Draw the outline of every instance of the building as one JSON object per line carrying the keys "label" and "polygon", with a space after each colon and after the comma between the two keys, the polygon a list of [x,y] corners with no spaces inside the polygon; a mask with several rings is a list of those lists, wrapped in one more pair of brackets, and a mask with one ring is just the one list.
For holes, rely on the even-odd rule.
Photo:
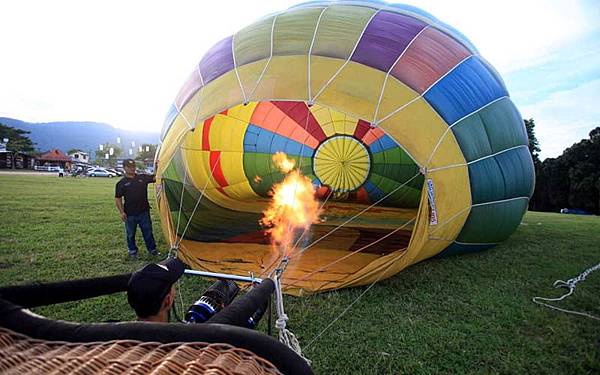
{"label": "building", "polygon": [[0,169],[32,169],[34,162],[34,158],[26,153],[19,152],[15,152],[7,150],[5,142],[0,142]]}
{"label": "building", "polygon": [[89,154],[85,152],[78,150],[78,151],[68,154],[74,164],[81,164],[88,165],[89,163]]}
{"label": "building", "polygon": [[57,166],[62,168],[66,170],[70,170],[72,163],[71,158],[58,149],[54,149],[43,154],[37,158],[35,163],[36,167],[44,167]]}
{"label": "building", "polygon": [[73,152],[67,155],[71,158],[72,163],[71,167],[72,171],[81,172],[85,172],[90,166],[89,162],[90,162],[89,154],[80,150],[75,151],[77,152]]}

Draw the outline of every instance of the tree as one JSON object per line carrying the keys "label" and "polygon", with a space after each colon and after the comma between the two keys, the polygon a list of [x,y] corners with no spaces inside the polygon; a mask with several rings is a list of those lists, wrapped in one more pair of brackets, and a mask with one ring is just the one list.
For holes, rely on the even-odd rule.
{"label": "tree", "polygon": [[539,158],[539,153],[541,150],[539,146],[539,143],[535,135],[535,124],[534,119],[524,119],[526,129],[528,138],[528,147],[531,154],[535,167],[540,166],[541,162]]}
{"label": "tree", "polygon": [[81,152],[81,150],[76,148],[72,148],[74,149],[69,149],[71,150],[67,151],[67,155],[70,155],[76,153]]}
{"label": "tree", "polygon": [[542,165],[538,154],[541,150],[539,146],[539,143],[535,135],[535,124],[534,120],[530,118],[531,119],[524,119],[524,123],[526,128],[528,139],[528,147],[533,161],[536,178],[537,181],[535,186],[534,193],[529,202],[529,209],[534,210],[540,210],[544,205],[541,191],[546,187],[541,185],[539,180],[542,172]]}
{"label": "tree", "polygon": [[154,159],[157,147],[157,145],[149,144],[142,144],[141,146],[142,150],[137,154],[136,159],[137,160],[142,161],[146,159]]}
{"label": "tree", "polygon": [[31,132],[18,129],[0,124],[0,140],[2,143],[4,139],[8,139],[6,146],[7,151],[11,152],[11,156],[10,156],[12,168],[15,169],[17,162],[16,163],[18,153],[34,153],[34,144],[29,137],[26,136]]}
{"label": "tree", "polygon": [[35,142],[34,144],[26,135],[30,133],[29,131],[25,131],[20,129],[16,129],[11,127],[0,124],[0,140],[5,138],[9,139],[7,146],[7,150],[15,152],[30,153],[34,151]]}
{"label": "tree", "polygon": [[568,148],[557,158],[549,158],[545,160],[536,167],[536,188],[530,204],[531,209],[546,211],[557,211],[562,208],[569,208],[582,209],[589,212],[599,214],[600,210],[600,127],[596,127],[589,134],[590,139],[584,139]]}
{"label": "tree", "polygon": [[[118,146],[113,144],[107,143],[102,144],[102,150],[99,149],[95,151],[96,163],[105,166],[113,166],[116,164],[116,160],[123,154],[123,150]],[[112,156],[110,153],[111,147],[113,151]],[[108,159],[105,157],[108,153]]]}

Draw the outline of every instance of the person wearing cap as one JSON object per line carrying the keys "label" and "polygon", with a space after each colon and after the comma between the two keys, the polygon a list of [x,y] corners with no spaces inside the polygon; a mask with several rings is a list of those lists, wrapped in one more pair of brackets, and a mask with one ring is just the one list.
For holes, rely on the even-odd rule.
{"label": "person wearing cap", "polygon": [[120,181],[117,182],[115,189],[115,203],[121,218],[125,225],[127,239],[128,253],[130,259],[136,259],[138,250],[135,239],[136,227],[140,227],[147,250],[152,255],[158,255],[155,240],[153,234],[147,190],[147,184],[155,182],[155,175],[137,174],[135,161],[131,159],[126,159],[123,163],[125,174]]}
{"label": "person wearing cap", "polygon": [[138,320],[150,322],[168,322],[168,314],[175,298],[175,282],[183,275],[185,268],[185,264],[176,258],[172,258],[160,263],[147,265],[138,271],[134,272],[130,278],[127,289],[127,296],[129,304],[134,310]]}

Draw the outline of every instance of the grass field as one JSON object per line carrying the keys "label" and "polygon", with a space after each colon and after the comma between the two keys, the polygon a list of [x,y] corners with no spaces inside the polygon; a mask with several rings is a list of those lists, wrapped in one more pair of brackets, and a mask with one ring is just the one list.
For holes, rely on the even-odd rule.
{"label": "grass field", "polygon": [[[486,252],[425,261],[375,285],[316,341],[312,340],[364,291],[367,287],[342,290],[303,298],[285,297],[286,311],[290,318],[289,326],[298,336],[306,354],[312,360],[315,372],[321,374],[367,374],[494,373],[577,374],[600,373],[600,321],[557,312],[536,305],[530,300],[534,296],[560,296],[562,291],[551,288],[555,280],[575,277],[587,268],[600,263],[600,218],[529,212],[515,234],[502,245]],[[136,270],[152,259],[143,254],[138,261],[127,261],[124,230],[113,204],[115,179],[70,178],[2,174],[0,178],[0,286],[43,281],[51,281],[117,274]],[[123,293],[84,301],[40,308],[34,312],[54,318],[85,322],[134,319]],[[559,303],[561,307],[600,315],[600,270],[579,284],[574,295]],[[207,282],[185,277],[180,287],[186,307],[199,296]],[[155,233],[160,249],[167,250],[155,208],[153,214]]]}

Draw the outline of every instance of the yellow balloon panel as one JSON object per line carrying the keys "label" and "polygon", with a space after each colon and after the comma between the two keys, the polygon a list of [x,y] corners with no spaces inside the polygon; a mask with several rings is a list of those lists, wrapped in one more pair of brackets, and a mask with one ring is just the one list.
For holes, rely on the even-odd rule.
{"label": "yellow balloon panel", "polygon": [[[353,62],[349,62],[331,82],[320,89],[323,92],[315,99],[318,103],[340,109],[345,109],[352,116],[364,119],[370,121],[373,119],[382,85],[385,77],[385,73],[372,69],[367,68],[363,65]],[[318,76],[322,72],[318,70],[311,71],[311,75]],[[355,77],[361,77],[360,81]]]}
{"label": "yellow balloon panel", "polygon": [[323,8],[309,8],[307,9],[300,9],[288,12],[278,16],[275,25],[273,36],[273,56],[296,55],[303,55],[307,57],[318,20]]}
{"label": "yellow balloon panel", "polygon": [[307,100],[308,92],[307,80],[308,76],[308,60],[306,56],[274,56],[268,65],[251,100]]}
{"label": "yellow balloon panel", "polygon": [[358,121],[357,119],[327,107],[316,104],[311,107],[310,111],[321,126],[326,135],[330,137],[336,134],[346,134],[350,135],[354,133]]}
{"label": "yellow balloon panel", "polygon": [[[411,155],[418,165],[422,166],[426,165],[434,150],[448,129],[448,125],[436,114],[422,98],[420,98],[404,107],[404,108],[380,123],[378,126],[400,143],[407,152]],[[461,150],[455,144],[455,149],[446,153],[453,155],[451,160],[456,161],[463,160]]]}
{"label": "yellow balloon panel", "polygon": [[392,76],[388,76],[386,83],[382,92],[376,120],[379,120],[413,100],[417,98],[420,95]]}

